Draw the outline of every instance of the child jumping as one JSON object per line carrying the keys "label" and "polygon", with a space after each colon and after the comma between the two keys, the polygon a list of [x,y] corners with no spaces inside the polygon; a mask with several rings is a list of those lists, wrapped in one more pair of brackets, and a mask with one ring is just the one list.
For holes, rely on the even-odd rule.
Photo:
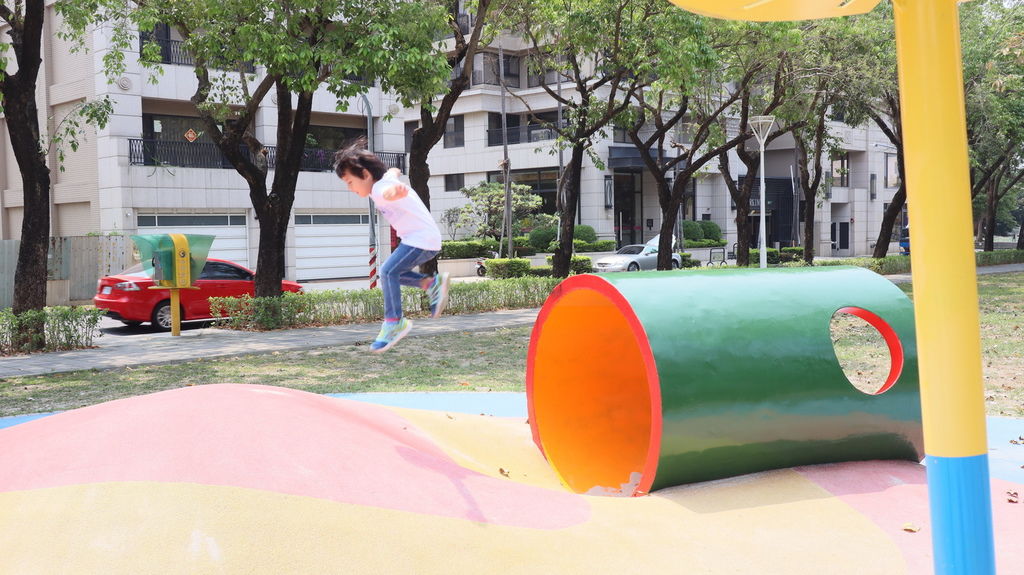
{"label": "child jumping", "polygon": [[380,353],[389,350],[412,329],[412,321],[403,317],[401,302],[401,285],[419,287],[428,293],[432,318],[440,316],[447,303],[448,295],[449,273],[442,273],[429,276],[412,271],[415,267],[432,259],[441,250],[441,234],[429,211],[415,193],[409,193],[409,188],[398,180],[400,172],[397,168],[390,169],[374,154],[365,148],[365,141],[361,139],[337,151],[334,160],[334,170],[353,192],[362,197],[372,197],[378,210],[395,230],[401,242],[381,267],[380,273],[384,302],[384,324],[371,347],[372,351]]}

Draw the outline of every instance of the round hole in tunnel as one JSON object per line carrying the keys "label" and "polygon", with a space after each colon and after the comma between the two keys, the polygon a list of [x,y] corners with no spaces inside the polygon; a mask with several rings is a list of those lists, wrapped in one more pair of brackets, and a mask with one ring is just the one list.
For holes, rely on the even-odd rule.
{"label": "round hole in tunnel", "polygon": [[576,276],[564,282],[542,310],[530,344],[527,384],[534,435],[548,460],[565,484],[578,493],[613,495],[632,495],[649,490],[656,466],[661,430],[660,390],[655,362],[643,328],[628,303],[611,284],[593,276]]}
{"label": "round hole in tunnel", "polygon": [[840,366],[847,380],[858,390],[868,395],[879,395],[891,388],[900,377],[904,361],[902,346],[898,337],[892,327],[878,315],[859,307],[843,307],[834,313],[830,322],[830,333],[834,351]]}

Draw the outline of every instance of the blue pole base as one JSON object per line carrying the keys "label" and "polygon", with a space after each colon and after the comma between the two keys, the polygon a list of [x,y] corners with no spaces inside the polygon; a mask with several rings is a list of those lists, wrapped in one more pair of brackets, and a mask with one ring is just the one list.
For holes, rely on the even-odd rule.
{"label": "blue pole base", "polygon": [[935,575],[988,575],[996,573],[993,533],[988,454],[967,457],[942,457],[926,455],[926,463],[931,515]]}

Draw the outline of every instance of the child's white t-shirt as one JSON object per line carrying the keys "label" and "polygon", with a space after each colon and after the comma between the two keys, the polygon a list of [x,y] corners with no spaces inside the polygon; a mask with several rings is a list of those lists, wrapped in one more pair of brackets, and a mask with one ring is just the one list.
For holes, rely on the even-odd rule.
{"label": "child's white t-shirt", "polygon": [[424,250],[437,251],[441,249],[441,236],[440,231],[430,213],[414,190],[409,187],[409,192],[405,197],[395,200],[385,200],[382,194],[386,188],[401,183],[398,179],[386,174],[382,179],[373,184],[370,196],[374,201],[378,210],[395,230],[404,244]]}

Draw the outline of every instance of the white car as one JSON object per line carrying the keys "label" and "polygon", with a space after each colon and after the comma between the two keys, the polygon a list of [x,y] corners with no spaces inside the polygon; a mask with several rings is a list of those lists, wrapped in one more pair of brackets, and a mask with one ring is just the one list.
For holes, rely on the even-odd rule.
{"label": "white car", "polygon": [[[597,259],[594,266],[595,272],[607,272],[653,270],[657,270],[657,261],[658,247],[649,245],[634,244],[621,247],[614,255],[607,256]],[[672,253],[672,269],[677,269],[681,267],[681,256],[676,253]]]}

